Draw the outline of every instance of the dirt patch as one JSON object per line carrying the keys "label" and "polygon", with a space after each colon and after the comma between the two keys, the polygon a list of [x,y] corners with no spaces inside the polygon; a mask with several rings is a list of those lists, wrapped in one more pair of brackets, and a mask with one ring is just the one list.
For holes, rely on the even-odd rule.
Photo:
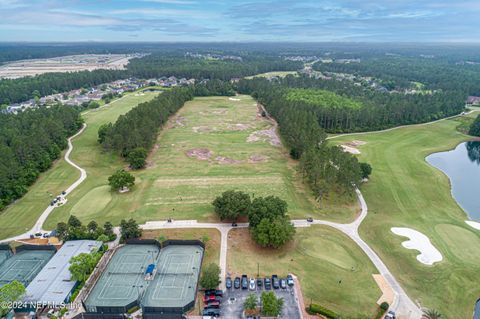
{"label": "dirt patch", "polygon": [[277,134],[275,127],[271,127],[270,129],[252,132],[247,138],[247,142],[251,143],[252,142],[263,141],[267,141],[273,146],[280,146],[281,144],[280,138]]}
{"label": "dirt patch", "polygon": [[197,127],[193,127],[192,130],[196,133],[208,133],[215,129],[213,129],[207,126],[201,126]]}
{"label": "dirt patch", "polygon": [[358,140],[353,140],[355,141],[352,141],[348,143],[345,144],[352,146],[356,147],[354,146],[359,146],[367,144],[367,142]]}
{"label": "dirt patch", "polygon": [[200,148],[198,149],[194,149],[188,150],[186,151],[186,155],[191,158],[195,158],[199,160],[209,160],[212,155],[212,152],[208,149],[204,148]]}
{"label": "dirt patch", "polygon": [[236,98],[231,98],[230,96],[229,100],[232,101],[239,101],[242,99]]}
{"label": "dirt patch", "polygon": [[244,131],[249,129],[250,127],[251,126],[247,124],[237,123],[235,124],[229,124],[228,127],[229,130],[238,131]]}
{"label": "dirt patch", "polygon": [[394,293],[391,287],[384,277],[382,275],[378,274],[372,274],[372,276],[382,292],[382,295],[377,302],[378,306],[379,305],[383,302],[388,302],[386,303],[392,304],[394,300]]}
{"label": "dirt patch", "polygon": [[218,156],[214,159],[220,164],[238,164],[243,162],[240,160],[236,160],[231,158],[220,156]]}
{"label": "dirt patch", "polygon": [[249,156],[249,158],[248,162],[253,164],[258,163],[266,162],[268,159],[268,157],[263,155],[255,154],[253,154]]}

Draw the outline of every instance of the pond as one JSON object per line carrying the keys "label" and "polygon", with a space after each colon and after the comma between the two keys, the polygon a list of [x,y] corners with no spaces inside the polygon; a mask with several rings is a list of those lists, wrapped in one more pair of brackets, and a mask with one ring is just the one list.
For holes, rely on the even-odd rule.
{"label": "pond", "polygon": [[452,194],[456,201],[469,216],[471,220],[480,221],[480,202],[479,198],[480,182],[480,141],[470,141],[459,144],[454,150],[436,153],[427,156],[426,161],[446,174],[450,180],[452,190]]}
{"label": "pond", "polygon": [[473,319],[480,319],[480,298],[476,303],[474,313]]}

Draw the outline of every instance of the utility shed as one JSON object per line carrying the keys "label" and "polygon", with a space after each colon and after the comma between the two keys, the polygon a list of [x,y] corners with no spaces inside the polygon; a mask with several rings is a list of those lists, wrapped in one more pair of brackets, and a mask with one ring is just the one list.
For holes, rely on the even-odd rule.
{"label": "utility shed", "polygon": [[67,302],[76,286],[77,282],[72,280],[69,268],[71,258],[82,253],[89,253],[94,249],[98,249],[102,246],[102,242],[91,240],[77,240],[73,241],[66,241],[63,245],[27,287],[24,301],[37,304],[38,303],[47,305],[51,307],[61,306],[62,303]]}

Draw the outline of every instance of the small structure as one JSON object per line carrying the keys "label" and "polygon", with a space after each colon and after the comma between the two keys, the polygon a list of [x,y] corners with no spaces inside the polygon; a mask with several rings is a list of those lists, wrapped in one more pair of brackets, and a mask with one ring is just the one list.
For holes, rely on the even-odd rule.
{"label": "small structure", "polygon": [[468,105],[477,106],[475,105],[480,105],[480,97],[476,96],[469,96],[467,99],[466,104]]}
{"label": "small structure", "polygon": [[145,274],[145,278],[143,278],[147,281],[149,281],[153,280],[154,277],[156,272],[156,268],[155,264],[150,264],[149,266],[148,264]]}
{"label": "small structure", "polygon": [[71,274],[69,270],[70,262],[71,258],[77,256],[82,253],[89,253],[96,249],[100,249],[102,243],[98,241],[88,240],[77,240],[73,241],[67,241],[49,261],[33,280],[26,288],[26,294],[24,300],[26,304],[39,305],[39,304],[54,308],[61,307],[63,303],[68,303],[71,295],[79,283],[71,279]]}

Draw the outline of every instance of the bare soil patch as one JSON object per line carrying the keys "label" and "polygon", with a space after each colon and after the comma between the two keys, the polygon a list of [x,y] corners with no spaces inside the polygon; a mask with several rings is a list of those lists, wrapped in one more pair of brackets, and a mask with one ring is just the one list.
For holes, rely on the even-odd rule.
{"label": "bare soil patch", "polygon": [[254,163],[252,164],[266,162],[268,160],[268,156],[266,156],[258,154],[253,154],[249,156],[249,163]]}
{"label": "bare soil patch", "polygon": [[193,127],[192,130],[196,133],[206,133],[210,132],[216,129],[213,129],[207,126],[199,126],[197,127]]}
{"label": "bare soil patch", "polygon": [[214,159],[220,164],[238,164],[243,162],[240,160],[236,160],[231,158],[220,156],[218,156]]}
{"label": "bare soil patch", "polygon": [[277,146],[277,147],[281,145],[281,142],[279,137],[277,134],[275,127],[271,127],[270,129],[252,132],[247,138],[247,142],[267,141],[268,142],[273,146]]}
{"label": "bare soil patch", "polygon": [[209,160],[213,153],[209,149],[204,148],[200,148],[196,149],[186,150],[186,155],[191,158],[195,158],[199,160]]}
{"label": "bare soil patch", "polygon": [[237,123],[235,124],[229,124],[228,127],[229,130],[238,131],[244,131],[249,129],[250,127],[251,126],[247,124]]}

